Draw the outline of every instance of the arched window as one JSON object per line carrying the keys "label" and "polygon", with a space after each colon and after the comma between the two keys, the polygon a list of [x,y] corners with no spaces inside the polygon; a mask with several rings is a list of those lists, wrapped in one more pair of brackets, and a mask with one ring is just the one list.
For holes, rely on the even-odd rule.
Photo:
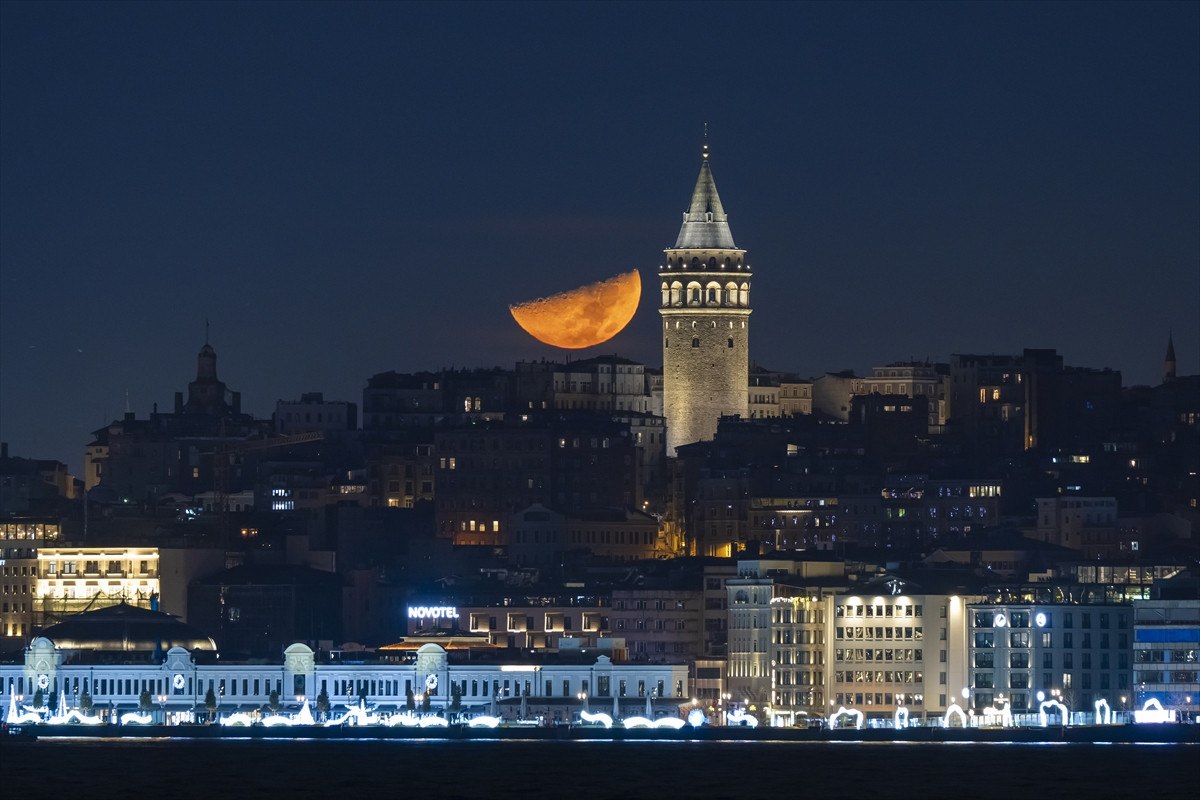
{"label": "arched window", "polygon": [[737,285],[732,282],[726,284],[722,301],[723,305],[730,306],[736,306],[738,301],[738,294]]}
{"label": "arched window", "polygon": [[708,265],[710,269],[717,269],[717,261],[715,257],[710,257],[708,261]]}
{"label": "arched window", "polygon": [[724,260],[723,264],[723,268],[725,269],[729,269],[731,265],[731,261],[727,256]]}
{"label": "arched window", "polygon": [[688,283],[688,304],[697,306],[702,304],[702,290],[701,285],[697,282]]}
{"label": "arched window", "polygon": [[740,306],[747,307],[749,306],[749,283],[742,283],[739,290],[739,294],[738,303]]}
{"label": "arched window", "polygon": [[729,348],[733,348],[734,346],[734,340],[732,337],[727,339],[727,347]]}
{"label": "arched window", "polygon": [[678,281],[673,281],[670,287],[670,306],[682,306],[684,303],[683,287],[682,283]]}
{"label": "arched window", "polygon": [[708,283],[705,288],[706,300],[706,305],[720,305],[721,288],[720,284],[714,281]]}
{"label": "arched window", "polygon": [[664,339],[664,346],[665,348],[669,348],[669,339]]}
{"label": "arched window", "polygon": [[690,265],[692,269],[699,269],[700,265],[699,257],[693,257],[691,260]]}
{"label": "arched window", "polygon": [[698,337],[694,337],[692,341],[692,347],[695,348],[699,348],[700,346],[700,340]]}
{"label": "arched window", "polygon": [[661,304],[667,307],[670,303],[670,290],[668,284],[664,281],[661,285]]}

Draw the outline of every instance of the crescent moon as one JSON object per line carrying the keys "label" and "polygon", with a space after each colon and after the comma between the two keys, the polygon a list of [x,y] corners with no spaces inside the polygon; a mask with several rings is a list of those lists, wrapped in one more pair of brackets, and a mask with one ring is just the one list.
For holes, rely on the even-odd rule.
{"label": "crescent moon", "polygon": [[509,310],[520,327],[543,343],[566,349],[580,349],[600,344],[612,338],[625,328],[636,312],[640,301],[641,287],[640,273],[636,269],[609,279],[587,285],[548,297],[510,306]]}

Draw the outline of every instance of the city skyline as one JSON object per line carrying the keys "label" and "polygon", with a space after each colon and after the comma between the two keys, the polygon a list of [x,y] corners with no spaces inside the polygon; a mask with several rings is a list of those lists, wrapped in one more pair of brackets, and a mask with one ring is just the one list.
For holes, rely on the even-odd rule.
{"label": "city skyline", "polygon": [[[692,17],[655,5],[629,14],[601,6],[310,6],[289,9],[6,4],[4,8],[0,164],[0,433],[13,454],[79,463],[90,433],[129,408],[142,417],[186,385],[209,319],[221,374],[257,417],[305,391],[359,403],[366,379],[377,372],[499,365],[615,352],[655,366],[660,362],[655,274],[686,207],[707,121],[716,174],[737,243],[748,250],[756,281],[752,362],[805,375],[964,352],[1018,352],[1025,347],[1054,347],[1073,365],[1118,369],[1127,385],[1157,382],[1170,331],[1185,375],[1197,370],[1200,88],[1195,6],[708,6]],[[647,289],[631,326],[609,343],[573,354],[531,343],[508,317],[507,304],[635,267]],[[737,49],[703,46],[717,27]]]}

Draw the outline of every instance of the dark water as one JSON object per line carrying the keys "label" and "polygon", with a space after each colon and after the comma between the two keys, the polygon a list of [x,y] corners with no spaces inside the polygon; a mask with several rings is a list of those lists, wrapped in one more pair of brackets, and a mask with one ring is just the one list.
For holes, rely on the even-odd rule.
{"label": "dark water", "polygon": [[408,798],[523,798],[541,796],[586,800],[601,798],[687,800],[691,798],[850,798],[1002,798],[1009,800],[1127,798],[1200,798],[1200,745],[1168,745],[883,743],[422,741],[74,740],[9,741],[0,741],[0,793],[5,798],[128,798],[136,800],[320,797],[341,800]]}

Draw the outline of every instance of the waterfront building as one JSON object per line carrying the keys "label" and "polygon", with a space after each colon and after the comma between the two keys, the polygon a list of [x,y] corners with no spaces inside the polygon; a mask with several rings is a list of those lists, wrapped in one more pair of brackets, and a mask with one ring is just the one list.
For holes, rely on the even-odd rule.
{"label": "waterfront building", "polygon": [[909,579],[888,572],[827,600],[830,609],[826,650],[828,711],[852,707],[868,718],[891,718],[902,707],[911,715],[940,716],[954,703],[967,675],[966,644],[968,603],[978,581],[969,574],[956,571],[926,570]]}
{"label": "waterfront building", "polygon": [[1131,605],[1094,602],[1090,590],[1046,584],[1031,584],[1025,587],[1005,587],[988,592],[988,598],[967,608],[971,634],[968,642],[969,682],[964,684],[971,706],[977,713],[1006,701],[1014,714],[1038,712],[1041,702],[1054,698],[1072,711],[1090,712],[1097,700],[1104,699],[1114,711],[1131,708],[1130,663],[1133,611]]}
{"label": "waterfront building", "polygon": [[773,724],[790,724],[801,720],[804,714],[822,715],[826,698],[828,625],[832,608],[827,600],[848,585],[843,562],[822,553],[793,557],[773,553],[758,559],[748,559],[737,562],[737,577],[726,580],[728,627],[728,654],[721,709],[727,713],[730,705],[762,713]]}
{"label": "waterfront building", "polygon": [[587,703],[600,710],[618,709],[622,715],[643,714],[648,702],[672,717],[690,700],[688,669],[682,664],[618,664],[606,655],[587,650],[539,656],[512,650],[448,650],[430,641],[413,650],[376,654],[364,652],[336,661],[320,659],[310,647],[298,642],[283,649],[282,658],[236,663],[215,659],[211,641],[192,628],[158,612],[123,606],[86,613],[51,628],[27,646],[21,664],[0,664],[0,705],[7,706],[14,695],[24,704],[65,692],[67,707],[76,708],[85,695],[105,717],[140,708],[146,696],[156,717],[170,721],[191,721],[207,713],[256,712],[276,697],[293,710],[302,702],[323,699],[335,710],[362,702],[382,710],[401,710],[416,696],[427,696],[431,710],[446,712],[458,697],[461,711],[485,714],[498,703],[513,717],[521,700],[529,712],[567,721]]}
{"label": "waterfront building", "polygon": [[1150,700],[1157,700],[1163,708],[1178,709],[1191,719],[1196,719],[1200,713],[1200,580],[1192,573],[1185,573],[1154,585],[1152,599],[1134,601],[1133,682],[1137,709]]}

